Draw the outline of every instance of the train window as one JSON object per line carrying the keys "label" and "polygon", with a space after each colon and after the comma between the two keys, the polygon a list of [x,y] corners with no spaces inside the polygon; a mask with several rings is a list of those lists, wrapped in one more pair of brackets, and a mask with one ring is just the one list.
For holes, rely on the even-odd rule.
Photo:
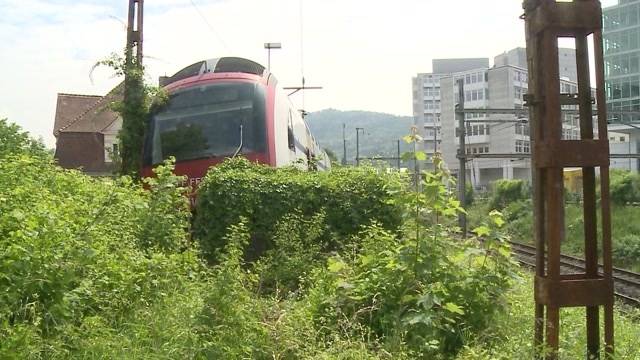
{"label": "train window", "polygon": [[293,125],[293,118],[291,110],[289,110],[288,125],[288,146],[290,150],[295,151],[295,141]]}
{"label": "train window", "polygon": [[215,83],[182,90],[171,95],[167,104],[153,112],[145,143],[144,165],[155,165],[173,155],[177,161],[216,157],[232,156],[242,143],[241,153],[266,153],[265,93],[263,86],[251,83]]}

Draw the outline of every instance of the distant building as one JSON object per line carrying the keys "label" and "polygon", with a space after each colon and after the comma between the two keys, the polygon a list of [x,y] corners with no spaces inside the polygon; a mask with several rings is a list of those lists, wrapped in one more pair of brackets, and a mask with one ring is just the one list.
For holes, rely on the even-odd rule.
{"label": "distant building", "polygon": [[[621,150],[628,149],[624,152],[640,153],[640,114],[631,112],[640,112],[640,0],[619,0],[617,5],[603,9],[603,42],[607,108],[611,131],[629,134],[629,142],[623,146],[617,145]],[[640,168],[640,158],[632,161],[617,160],[617,164],[627,164],[628,168],[637,172]]]}
{"label": "distant building", "polygon": [[441,144],[440,133],[440,79],[451,74],[471,69],[484,68],[489,68],[489,58],[464,58],[462,59],[436,59],[432,60],[432,73],[421,73],[412,78],[413,102],[413,112],[414,124],[423,138],[423,150],[429,153],[433,153],[434,149],[438,148]]}
{"label": "distant building", "polygon": [[[440,79],[441,97],[441,150],[445,162],[455,174],[458,170],[458,161],[456,157],[459,145],[458,136],[458,122],[455,116],[455,106],[458,102],[457,95],[457,80],[461,78],[464,83],[465,109],[479,108],[518,109],[523,108],[523,97],[528,88],[528,74],[525,68],[509,65],[503,65],[490,68],[479,68],[453,74]],[[474,159],[469,161],[467,167],[467,177],[474,187],[481,188],[498,179],[531,179],[531,162],[527,155],[531,150],[528,116],[519,118],[511,114],[488,115],[477,113],[467,113],[465,118],[474,121],[466,124],[466,154],[523,154],[523,158],[499,159]],[[575,115],[565,114],[563,118],[563,139],[579,139],[579,120]],[[561,79],[561,93],[577,93],[577,83]],[[510,122],[482,122],[482,120],[506,120]]]}
{"label": "distant building", "polygon": [[[572,81],[577,82],[577,66],[575,49],[567,48],[558,48],[559,68],[560,77]],[[510,65],[525,69],[528,69],[526,53],[526,48],[518,47],[499,55],[494,58],[494,67]]]}
{"label": "distant building", "polygon": [[118,145],[117,134],[122,125],[122,121],[118,114],[112,111],[110,107],[111,103],[122,99],[124,85],[120,84],[105,96],[66,94],[62,93],[58,94],[54,127],[53,133],[56,138],[55,158],[63,168],[74,169],[79,169],[90,175],[108,175],[113,172],[114,166],[112,154],[118,154]]}

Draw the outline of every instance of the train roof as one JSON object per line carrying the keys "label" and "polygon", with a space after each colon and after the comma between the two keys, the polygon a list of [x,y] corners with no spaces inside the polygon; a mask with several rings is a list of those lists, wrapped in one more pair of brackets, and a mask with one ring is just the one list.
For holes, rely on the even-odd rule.
{"label": "train roof", "polygon": [[248,59],[237,57],[220,57],[222,58],[217,58],[199,61],[182,69],[170,77],[160,77],[160,86],[165,86],[178,81],[194,76],[201,75],[205,73],[245,73],[257,75],[264,77],[268,77],[268,72],[265,67],[260,64]]}

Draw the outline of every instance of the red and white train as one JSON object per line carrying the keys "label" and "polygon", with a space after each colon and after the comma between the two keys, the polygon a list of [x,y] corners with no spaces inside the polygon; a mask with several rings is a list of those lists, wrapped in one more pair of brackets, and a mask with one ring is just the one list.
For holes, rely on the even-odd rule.
{"label": "red and white train", "polygon": [[171,156],[176,158],[175,172],[179,175],[187,175],[190,186],[196,186],[210,167],[219,163],[230,157],[240,154],[250,160],[273,166],[289,165],[300,159],[309,160],[315,157],[318,170],[329,169],[330,161],[327,155],[319,146],[301,115],[293,106],[284,90],[278,87],[276,78],[261,65],[250,60],[232,57],[224,57],[195,63],[181,70],[174,75],[164,80],[162,84],[168,93],[169,99],[164,105],[152,111],[149,121],[144,146],[142,176],[152,176],[152,168]]}

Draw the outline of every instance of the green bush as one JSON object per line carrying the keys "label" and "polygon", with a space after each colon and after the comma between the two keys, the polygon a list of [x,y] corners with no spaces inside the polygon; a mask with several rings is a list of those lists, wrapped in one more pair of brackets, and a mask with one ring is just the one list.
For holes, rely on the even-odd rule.
{"label": "green bush", "polygon": [[508,180],[505,179],[494,182],[492,196],[490,200],[490,208],[499,210],[503,209],[509,204],[520,200],[524,200],[530,198],[530,190],[527,185],[523,180]]}
{"label": "green bush", "polygon": [[[168,295],[182,291],[202,269],[196,252],[183,247],[181,251],[168,251],[177,247],[163,244],[184,244],[187,238],[188,210],[161,206],[163,197],[175,198],[179,192],[175,186],[162,188],[153,185],[150,193],[125,178],[118,180],[95,180],[74,171],[63,170],[52,163],[50,158],[35,158],[27,155],[7,156],[0,163],[0,282],[0,335],[0,357],[5,358],[15,353],[18,359],[36,356],[45,358],[68,357],[77,351],[89,335],[85,329],[98,326],[94,331],[113,332],[142,309],[161,304]],[[161,168],[157,182],[165,184],[172,181],[164,176]]]}
{"label": "green bush", "polygon": [[465,206],[469,206],[473,205],[474,201],[474,197],[475,193],[473,187],[470,183],[467,183],[465,186]]}
{"label": "green bush", "polygon": [[615,239],[612,255],[615,264],[619,266],[630,266],[637,265],[637,262],[640,257],[640,234],[626,234]]}
{"label": "green bush", "polygon": [[402,188],[397,174],[383,174],[369,167],[349,168],[340,168],[327,172],[307,172],[292,167],[276,168],[251,163],[244,159],[233,159],[211,169],[199,187],[194,224],[194,231],[208,260],[214,262],[216,251],[224,247],[226,230],[242,217],[246,218],[251,237],[248,258],[253,259],[274,246],[275,225],[295,212],[307,218],[321,212],[325,213],[323,234],[319,239],[327,242],[324,251],[340,248],[344,244],[328,241],[337,238],[347,240],[364,226],[376,220],[386,229],[393,231],[398,229],[402,220],[402,207],[394,202],[394,194]]}
{"label": "green bush", "polygon": [[[325,329],[345,329],[359,333],[366,329],[365,336],[383,341],[388,351],[393,353],[399,348],[407,347],[415,358],[438,358],[439,354],[455,354],[464,343],[465,334],[478,333],[487,327],[495,314],[500,312],[504,304],[503,295],[509,285],[514,274],[514,264],[510,258],[508,247],[504,238],[496,237],[496,231],[484,226],[475,230],[485,239],[483,248],[474,240],[463,242],[452,240],[445,228],[428,230],[421,238],[398,237],[379,227],[372,226],[360,233],[362,249],[353,255],[347,254],[335,256],[328,260],[326,271],[317,273],[309,296],[313,304],[313,315],[318,327]],[[499,217],[492,217],[498,225],[502,223]]]}
{"label": "green bush", "polygon": [[610,171],[610,196],[612,204],[623,205],[636,203],[640,203],[640,174],[624,170],[614,170],[616,169]]}

